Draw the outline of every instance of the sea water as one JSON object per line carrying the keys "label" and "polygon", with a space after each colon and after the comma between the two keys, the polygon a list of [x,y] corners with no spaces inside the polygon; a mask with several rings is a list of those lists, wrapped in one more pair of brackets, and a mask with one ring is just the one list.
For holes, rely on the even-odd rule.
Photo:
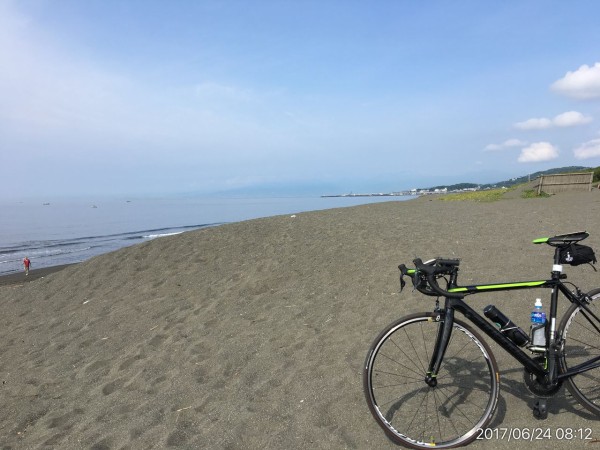
{"label": "sea water", "polygon": [[412,196],[375,197],[326,197],[246,198],[220,198],[184,197],[129,199],[29,201],[0,201],[0,275],[11,273],[22,270],[22,261],[27,255],[32,263],[32,269],[79,262],[94,256],[160,237],[211,226],[263,217],[350,206],[376,202],[409,200]]}

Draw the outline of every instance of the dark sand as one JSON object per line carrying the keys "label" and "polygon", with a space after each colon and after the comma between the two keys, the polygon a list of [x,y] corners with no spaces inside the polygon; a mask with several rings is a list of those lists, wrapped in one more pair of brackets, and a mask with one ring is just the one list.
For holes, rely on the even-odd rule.
{"label": "dark sand", "polygon": [[38,269],[30,269],[29,273],[27,276],[24,271],[16,273],[0,276],[0,287],[5,286],[22,286],[26,283],[42,278],[48,275],[59,271],[69,266],[70,265],[62,265],[58,266],[55,266]]}
{"label": "dark sand", "polygon": [[[432,309],[433,300],[407,289],[399,295],[397,265],[417,257],[461,257],[461,283],[544,279],[552,268],[552,249],[531,244],[533,238],[580,230],[592,233],[586,242],[600,252],[600,192],[560,194],[548,199],[511,199],[493,203],[443,202],[428,198],[405,202],[393,202],[249,221],[167,237],[91,259],[26,283],[13,283],[0,287],[0,377],[1,383],[0,448],[121,449],[164,448],[348,448],[369,449],[394,448],[371,417],[362,393],[362,366],[371,341],[386,324],[407,313]],[[600,438],[600,424],[562,391],[551,402],[547,421],[535,421],[531,413],[532,395],[523,387],[521,366],[493,344],[501,371],[502,391],[493,426],[505,428],[542,427],[551,429],[553,439],[526,443],[529,448],[570,448],[574,444],[554,437],[563,428],[591,428],[593,438]],[[535,298],[542,295],[547,306],[547,291],[527,290],[470,297],[469,302],[478,310],[493,302],[525,329]],[[600,274],[585,266],[566,270],[570,280],[588,289],[600,286]],[[471,448],[519,448],[523,445],[506,439],[473,442]],[[588,444],[576,438],[575,448],[593,448],[599,444]]]}

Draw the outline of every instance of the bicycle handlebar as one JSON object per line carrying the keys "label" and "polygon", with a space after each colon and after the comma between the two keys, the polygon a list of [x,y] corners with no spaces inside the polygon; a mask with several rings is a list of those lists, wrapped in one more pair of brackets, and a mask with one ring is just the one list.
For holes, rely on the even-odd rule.
{"label": "bicycle handlebar", "polygon": [[399,267],[401,274],[400,281],[402,290],[405,284],[403,280],[403,275],[411,276],[415,289],[426,295],[459,298],[463,298],[464,294],[450,292],[441,288],[437,282],[437,278],[447,275],[451,277],[451,282],[455,282],[459,264],[459,259],[450,259],[438,258],[424,262],[419,257],[412,261],[415,265],[416,269],[408,269],[403,263]]}

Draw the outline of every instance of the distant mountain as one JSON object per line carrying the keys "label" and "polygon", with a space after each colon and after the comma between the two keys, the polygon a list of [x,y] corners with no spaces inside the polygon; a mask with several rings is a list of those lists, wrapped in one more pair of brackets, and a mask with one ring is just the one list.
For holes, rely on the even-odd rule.
{"label": "distant mountain", "polygon": [[267,183],[231,189],[215,192],[211,195],[218,197],[228,197],[232,196],[239,197],[286,197],[309,196],[318,196],[325,192],[334,192],[339,189],[336,185],[332,183],[314,182],[293,182]]}
{"label": "distant mountain", "polygon": [[478,188],[479,189],[488,189],[504,187],[508,188],[509,187],[527,182],[536,178],[542,175],[549,175],[561,173],[580,172],[589,172],[594,170],[594,168],[579,166],[567,166],[569,167],[556,168],[537,172],[526,175],[520,177],[494,183],[486,184],[464,183],[436,186],[425,189],[430,190],[441,189],[447,189],[448,191],[457,190]]}

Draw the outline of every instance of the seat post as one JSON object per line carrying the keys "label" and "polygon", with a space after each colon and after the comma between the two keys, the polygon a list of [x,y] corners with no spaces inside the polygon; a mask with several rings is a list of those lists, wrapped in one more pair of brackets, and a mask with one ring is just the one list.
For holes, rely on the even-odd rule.
{"label": "seat post", "polygon": [[[559,290],[557,285],[552,286],[550,308],[548,319],[550,323],[546,328],[546,340],[548,344],[549,355],[548,356],[548,382],[556,382],[557,370],[557,363],[556,356],[558,349],[556,345],[556,320],[558,305]],[[560,261],[561,246],[555,247],[554,262],[552,273],[552,279],[556,281],[560,280],[562,273],[562,265]],[[538,408],[545,410],[545,404],[540,404]]]}
{"label": "seat post", "polygon": [[560,253],[561,247],[557,246],[555,248],[553,265],[552,272],[552,279],[559,279],[561,274],[562,274],[562,265],[560,262]]}

